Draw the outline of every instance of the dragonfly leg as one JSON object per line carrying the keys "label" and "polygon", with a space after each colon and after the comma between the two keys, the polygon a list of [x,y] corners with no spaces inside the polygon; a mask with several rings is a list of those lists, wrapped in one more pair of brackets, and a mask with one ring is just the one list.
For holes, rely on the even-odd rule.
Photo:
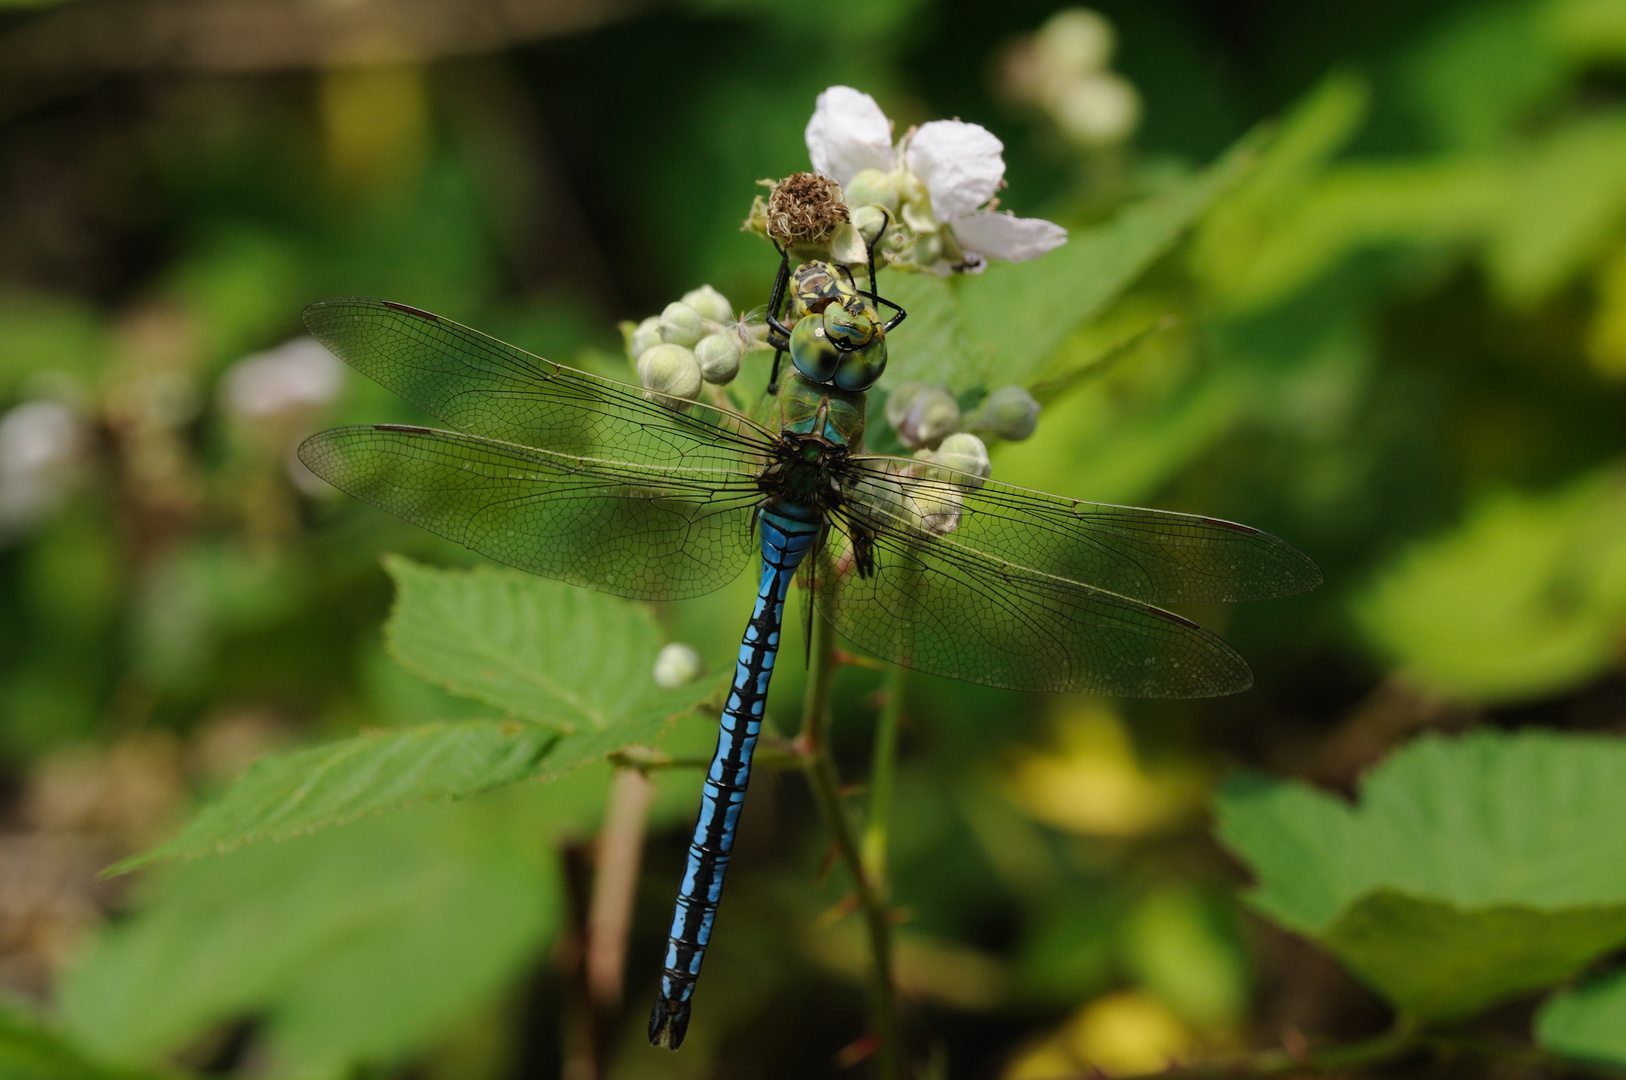
{"label": "dragonfly leg", "polygon": [[878,306],[884,305],[894,310],[897,314],[882,326],[883,332],[890,332],[906,318],[907,312],[899,305],[879,295],[874,253],[875,248],[884,236],[890,224],[890,215],[883,209],[886,220],[874,240],[867,244],[866,249],[869,277],[869,299]]}
{"label": "dragonfly leg", "polygon": [[[776,332],[788,347],[790,330],[779,320],[779,310],[785,298],[790,274],[788,251],[779,246],[776,240],[772,242],[781,255],[781,262],[771,294],[766,315],[766,320],[771,332]],[[770,344],[778,345],[771,337]]]}
{"label": "dragonfly leg", "polygon": [[777,394],[779,389],[778,380],[781,362],[784,355],[785,349],[776,349],[774,360],[769,382],[766,388],[766,393],[770,395]]}
{"label": "dragonfly leg", "polygon": [[885,305],[896,311],[895,315],[882,326],[883,332],[890,332],[907,317],[907,312],[899,305],[882,297],[874,297],[876,303]]}
{"label": "dragonfly leg", "polygon": [[873,303],[882,303],[881,299],[878,294],[878,285],[874,254],[874,250],[886,232],[890,224],[890,214],[882,208],[882,212],[885,219],[881,228],[874,239],[866,244],[866,255],[869,278],[869,297]]}

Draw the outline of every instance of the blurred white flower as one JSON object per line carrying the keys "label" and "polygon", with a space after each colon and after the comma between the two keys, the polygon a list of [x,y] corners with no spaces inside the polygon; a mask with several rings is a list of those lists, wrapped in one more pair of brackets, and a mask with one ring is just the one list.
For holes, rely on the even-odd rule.
{"label": "blurred white flower", "polygon": [[673,689],[686,685],[699,676],[703,667],[700,655],[694,648],[686,644],[673,642],[664,646],[658,655],[653,670],[654,681],[661,689]]}
{"label": "blurred white flower", "polygon": [[35,401],[16,406],[0,418],[0,534],[13,534],[27,528],[57,506],[70,487],[84,438],[80,420],[68,407],[52,401]]}
{"label": "blurred white flower", "polygon": [[223,404],[231,413],[248,418],[259,418],[320,408],[333,402],[343,386],[344,367],[328,350],[313,338],[302,336],[268,351],[250,355],[236,362],[222,377],[220,392]]}
{"label": "blurred white flower", "polygon": [[[994,211],[994,196],[1004,183],[1003,144],[985,127],[957,120],[934,121],[906,132],[895,147],[890,140],[892,125],[872,97],[848,86],[834,86],[820,94],[805,135],[813,167],[843,185],[851,203],[861,199],[896,210],[902,226],[887,259],[939,272],[980,272],[988,257],[1018,262],[1036,258],[1066,242],[1066,229],[1043,219],[1025,219]],[[896,241],[908,238],[908,250]]]}
{"label": "blurred white flower", "polygon": [[1139,95],[1132,84],[1114,72],[1100,72],[1071,82],[1050,101],[1050,111],[1057,125],[1079,142],[1088,145],[1105,145],[1120,142],[1132,132],[1139,122],[1141,107]]}
{"label": "blurred white flower", "polygon": [[1086,8],[1070,8],[1057,12],[1034,34],[1017,41],[1008,49],[1001,70],[1000,87],[1009,98],[1041,107],[1069,139],[1085,147],[1098,148],[1124,142],[1138,125],[1142,109],[1140,95],[1132,83],[1108,68],[1117,40],[1111,23],[1099,13]]}
{"label": "blurred white flower", "polygon": [[1116,48],[1116,33],[1111,23],[1101,13],[1085,8],[1067,8],[1054,13],[1039,30],[1034,45],[1048,67],[1064,76],[1079,77],[1106,69]]}

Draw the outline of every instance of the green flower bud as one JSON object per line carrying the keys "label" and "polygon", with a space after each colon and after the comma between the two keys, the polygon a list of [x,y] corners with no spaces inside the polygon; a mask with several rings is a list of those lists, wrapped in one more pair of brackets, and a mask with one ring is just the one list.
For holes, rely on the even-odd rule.
{"label": "green flower bud", "polygon": [[659,316],[652,316],[639,322],[627,338],[627,349],[629,357],[635,361],[651,348],[662,343],[661,320]]}
{"label": "green flower bud", "polygon": [[1031,436],[1035,430],[1040,408],[1039,404],[1026,389],[1017,385],[1004,385],[993,390],[967,420],[965,426],[975,430],[986,431],[1008,441],[1021,441]]}
{"label": "green flower bud", "polygon": [[732,307],[724,296],[708,284],[684,294],[681,301],[695,310],[705,319],[718,323],[730,323],[735,316]]}
{"label": "green flower bud", "polygon": [[669,343],[654,346],[639,357],[636,367],[640,383],[655,394],[645,394],[649,400],[674,408],[684,407],[670,399],[677,398],[692,401],[698,397],[702,384],[702,373],[694,353],[681,346]]}
{"label": "green flower bud", "polygon": [[741,351],[738,334],[731,332],[708,334],[695,347],[694,353],[704,380],[709,383],[721,385],[731,382],[737,375],[740,367]]}
{"label": "green flower bud", "polygon": [[928,388],[928,384],[916,381],[907,381],[899,384],[891,390],[885,401],[885,417],[888,423],[895,431],[901,427],[916,396],[921,392]]}
{"label": "green flower bud", "polygon": [[699,654],[692,646],[674,642],[665,646],[657,656],[653,671],[654,682],[662,689],[675,689],[691,683],[700,675],[703,665]]}
{"label": "green flower bud", "polygon": [[926,533],[945,534],[957,530],[963,506],[963,482],[957,483],[958,478],[944,470],[936,468],[937,454],[923,449],[913,456],[921,464],[915,467],[916,476],[933,483],[911,487],[904,500],[904,519]]}
{"label": "green flower bud", "polygon": [[919,235],[916,240],[912,256],[914,264],[924,269],[934,266],[942,255],[942,242],[937,232],[926,232]]}
{"label": "green flower bud", "polygon": [[890,220],[890,214],[878,207],[872,205],[860,207],[852,212],[852,226],[866,245],[875,243]]}
{"label": "green flower bud", "polygon": [[935,446],[958,428],[960,417],[958,406],[947,386],[926,386],[913,396],[900,423],[893,426],[899,438],[908,447],[915,448]]}
{"label": "green flower bud", "polygon": [[668,304],[660,317],[661,338],[667,343],[692,348],[705,334],[701,313],[682,301]]}
{"label": "green flower bud", "polygon": [[970,482],[963,476],[951,474],[945,477],[955,483],[974,489],[981,486],[981,482],[991,474],[991,463],[986,445],[976,435],[965,432],[956,432],[945,437],[934,455],[935,461],[942,465],[977,478],[975,483]]}
{"label": "green flower bud", "polygon": [[849,208],[877,206],[895,214],[899,204],[899,193],[889,174],[876,169],[865,169],[856,174],[843,189]]}

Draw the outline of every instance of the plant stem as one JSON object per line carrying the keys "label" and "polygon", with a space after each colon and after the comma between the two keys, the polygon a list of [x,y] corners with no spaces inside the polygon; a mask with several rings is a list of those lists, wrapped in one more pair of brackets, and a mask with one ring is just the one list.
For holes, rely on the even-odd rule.
{"label": "plant stem", "polygon": [[834,629],[821,617],[813,618],[813,638],[801,733],[796,740],[814,797],[831,832],[839,856],[850,873],[869,934],[872,958],[869,994],[871,1019],[877,1041],[876,1063],[879,1080],[902,1080],[891,962],[891,912],[885,900],[867,871],[841,797],[839,779],[828,751],[827,738],[830,690],[834,671]]}
{"label": "plant stem", "polygon": [[889,877],[887,863],[889,815],[896,770],[896,753],[905,695],[906,669],[894,666],[887,673],[884,701],[877,720],[870,787],[869,810],[861,847],[861,854],[866,872],[882,897],[890,901]]}
{"label": "plant stem", "polygon": [[591,895],[585,929],[584,971],[589,1004],[600,1013],[610,1015],[621,1004],[626,954],[648,813],[655,797],[655,784],[637,769],[618,769],[611,781],[604,818],[598,836]]}

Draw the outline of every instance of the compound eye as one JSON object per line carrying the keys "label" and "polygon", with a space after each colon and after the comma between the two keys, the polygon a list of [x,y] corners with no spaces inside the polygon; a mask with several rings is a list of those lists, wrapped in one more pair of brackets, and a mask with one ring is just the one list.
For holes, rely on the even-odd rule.
{"label": "compound eye", "polygon": [[834,375],[834,384],[842,390],[860,392],[868,389],[883,375],[887,362],[887,352],[885,338],[876,336],[864,348],[842,353]]}
{"label": "compound eye", "polygon": [[822,311],[822,318],[827,337],[838,344],[842,349],[857,349],[867,344],[875,335],[875,322],[861,311],[856,314],[837,304],[831,304]]}
{"label": "compound eye", "polygon": [[811,316],[802,319],[793,327],[790,338],[790,350],[793,364],[802,375],[813,382],[823,384],[831,381],[842,358],[841,351],[827,334],[822,318]]}

